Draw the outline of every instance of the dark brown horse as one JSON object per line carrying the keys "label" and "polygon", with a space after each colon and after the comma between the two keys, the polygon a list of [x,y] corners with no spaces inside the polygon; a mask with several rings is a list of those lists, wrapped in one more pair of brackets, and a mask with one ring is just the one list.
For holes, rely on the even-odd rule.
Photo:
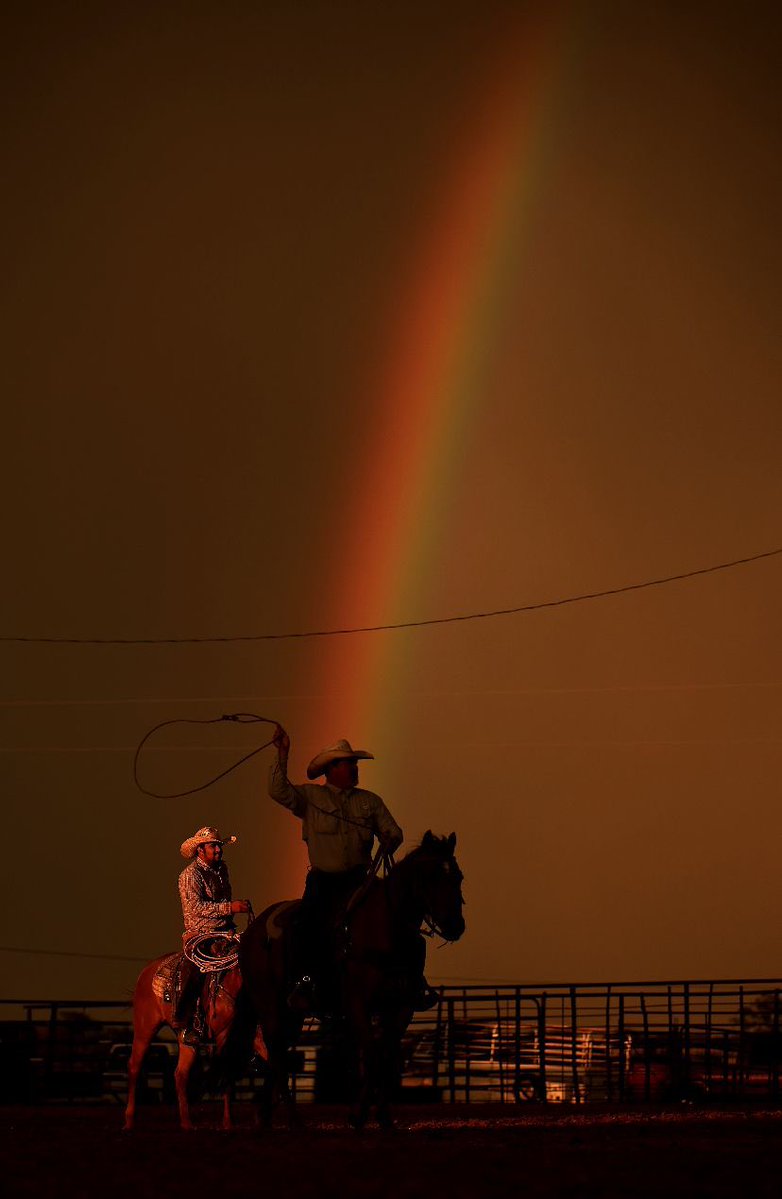
{"label": "dark brown horse", "polygon": [[[345,1018],[348,1040],[358,1072],[358,1092],[349,1118],[354,1127],[361,1129],[374,1105],[380,1125],[391,1125],[390,1100],[397,1077],[401,1040],[412,1016],[416,974],[415,957],[424,921],[447,941],[456,941],[464,932],[462,874],[454,856],[456,834],[440,838],[427,831],[420,846],[406,855],[383,879],[373,879],[358,893],[347,914],[347,943],[337,967],[338,1011]],[[288,1055],[300,1036],[303,1018],[286,1005],[292,981],[289,973],[291,920],[296,905],[290,901],[268,907],[245,933],[240,946],[240,966],[244,982],[235,1029],[224,1061],[228,1073],[242,1069],[242,1019],[248,1031],[259,1022],[267,1049],[268,1067],[263,1096],[265,1122],[270,1125],[275,1101],[284,1103],[290,1124],[297,1118],[289,1084]]]}
{"label": "dark brown horse", "polygon": [[[162,965],[177,955],[169,954],[153,960],[142,970],[135,987],[133,997],[133,1041],[128,1070],[128,1099],[125,1111],[124,1130],[131,1130],[134,1124],[137,1081],[143,1060],[151,1041],[163,1025],[171,1024],[174,1004],[158,994],[154,981]],[[207,1029],[219,1053],[226,1041],[235,1017],[237,996],[241,987],[241,975],[238,965],[224,973],[214,987],[205,987],[204,1011]],[[187,1091],[189,1077],[198,1052],[197,1047],[184,1042],[180,1037],[175,1079],[181,1129],[191,1130],[193,1126],[190,1115]],[[230,1087],[226,1085],[223,1104],[223,1129],[231,1128]],[[253,1028],[251,1034],[257,1052],[265,1057],[265,1050],[259,1033]]]}

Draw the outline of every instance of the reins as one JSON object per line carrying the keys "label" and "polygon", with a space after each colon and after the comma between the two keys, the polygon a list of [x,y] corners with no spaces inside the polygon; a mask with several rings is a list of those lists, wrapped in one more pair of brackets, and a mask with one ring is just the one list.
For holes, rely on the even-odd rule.
{"label": "reins", "polygon": [[366,877],[350,897],[345,910],[345,921],[347,922],[351,913],[361,902],[368,891],[372,883],[377,877],[382,866],[387,877],[395,865],[393,852],[385,851],[381,845],[374,854]]}

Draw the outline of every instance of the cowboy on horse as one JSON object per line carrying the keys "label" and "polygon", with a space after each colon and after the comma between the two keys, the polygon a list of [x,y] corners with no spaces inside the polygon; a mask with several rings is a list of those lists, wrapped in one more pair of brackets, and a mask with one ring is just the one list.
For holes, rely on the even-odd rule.
{"label": "cowboy on horse", "polygon": [[197,1013],[205,976],[188,953],[197,940],[210,933],[233,935],[236,931],[233,915],[250,911],[249,900],[233,900],[228,868],[223,861],[223,847],[236,841],[235,835],[223,840],[214,826],[205,826],[181,844],[180,851],[183,857],[190,859],[189,864],[180,874],[178,883],[184,921],[183,943],[184,947],[180,977],[180,995],[170,1026],[182,1035],[181,1039],[188,1044],[199,1044],[201,1037]]}
{"label": "cowboy on horse", "polygon": [[[223,845],[234,843],[237,838],[222,839],[217,829],[206,825],[183,843],[179,852],[191,861],[179,878],[185,929],[183,936],[184,950],[159,956],[147,964],[140,974],[133,992],[133,1042],[128,1067],[128,1097],[125,1113],[124,1130],[134,1128],[137,1084],[145,1054],[158,1031],[166,1023],[180,1035],[175,1080],[181,1128],[193,1128],[188,1097],[188,1080],[202,1040],[212,1043],[217,1053],[222,1052],[236,1019],[237,1003],[242,983],[238,962],[238,940],[232,916],[240,912],[253,913],[248,900],[233,900],[227,868],[222,861]],[[231,1087],[226,1087],[223,1102],[223,1128],[231,1127]],[[248,1033],[258,1055],[266,1052],[254,1024]],[[207,988],[202,985],[206,979],[212,980]]]}
{"label": "cowboy on horse", "polygon": [[[296,1011],[328,1010],[331,1005],[330,986],[333,982],[337,919],[344,917],[352,897],[367,883],[375,837],[386,855],[391,855],[403,841],[403,832],[378,794],[358,787],[358,760],[375,758],[371,752],[354,748],[344,739],[316,754],[306,770],[310,781],[325,776],[325,783],[291,784],[286,773],[291,739],[279,724],[272,739],[278,753],[269,774],[269,796],[302,820],[302,836],[307,845],[310,866],[293,936],[293,975],[296,981],[287,1003]],[[423,974],[425,943],[417,933],[409,951],[413,1007],[424,1011],[437,1003],[437,995],[427,984]]]}

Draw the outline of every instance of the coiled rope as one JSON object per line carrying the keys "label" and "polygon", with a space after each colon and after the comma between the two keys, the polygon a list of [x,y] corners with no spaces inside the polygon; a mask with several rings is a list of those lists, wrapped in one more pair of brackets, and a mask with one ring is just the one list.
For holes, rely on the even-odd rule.
{"label": "coiled rope", "polygon": [[186,957],[204,974],[223,972],[233,968],[238,962],[240,934],[228,932],[209,932],[193,938],[186,945],[184,951]]}

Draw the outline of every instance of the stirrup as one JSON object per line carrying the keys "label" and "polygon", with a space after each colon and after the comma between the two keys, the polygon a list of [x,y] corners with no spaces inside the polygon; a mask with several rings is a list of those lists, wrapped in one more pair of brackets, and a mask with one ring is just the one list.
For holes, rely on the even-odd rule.
{"label": "stirrup", "polygon": [[294,986],[287,999],[287,1006],[294,1011],[303,1012],[309,1012],[312,1008],[315,1000],[313,982],[311,977],[305,974]]}

